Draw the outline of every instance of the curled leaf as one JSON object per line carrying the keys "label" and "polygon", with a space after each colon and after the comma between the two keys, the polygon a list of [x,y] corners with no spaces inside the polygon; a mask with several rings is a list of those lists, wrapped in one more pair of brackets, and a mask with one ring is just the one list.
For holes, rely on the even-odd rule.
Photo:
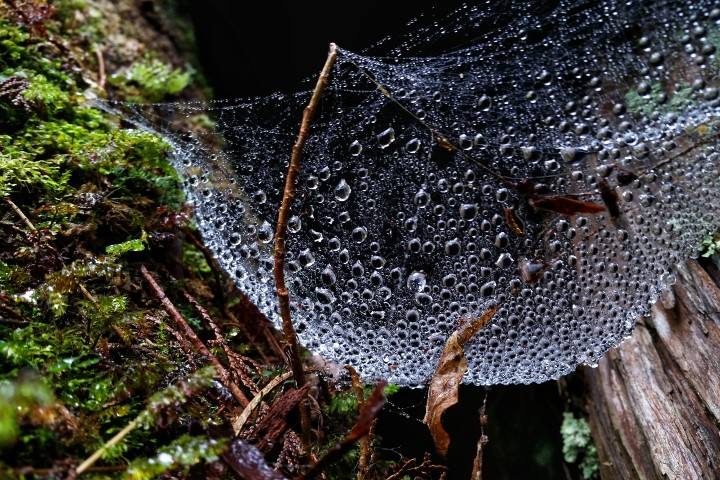
{"label": "curled leaf", "polygon": [[437,368],[430,382],[426,407],[426,413],[423,421],[429,427],[438,454],[446,456],[451,438],[442,425],[441,419],[444,412],[458,402],[458,396],[459,386],[468,366],[464,351],[464,345],[481,329],[488,324],[498,308],[492,307],[480,316],[467,323],[457,330],[448,338]]}

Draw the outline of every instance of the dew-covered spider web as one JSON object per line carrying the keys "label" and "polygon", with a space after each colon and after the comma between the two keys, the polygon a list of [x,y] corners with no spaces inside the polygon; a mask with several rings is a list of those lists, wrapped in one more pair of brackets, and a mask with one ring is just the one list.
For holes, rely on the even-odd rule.
{"label": "dew-covered spider web", "polygon": [[[488,2],[462,8],[446,18],[412,22],[406,35],[380,42],[362,55],[341,49],[302,158],[302,168],[288,229],[287,276],[294,322],[303,345],[333,362],[354,365],[366,380],[382,377],[399,384],[420,385],[431,377],[448,336],[462,324],[497,305],[497,315],[466,346],[469,369],[463,381],[476,384],[541,382],[570,372],[579,364],[592,364],[631,333],[635,322],[674,280],[673,266],[697,254],[702,238],[720,228],[720,179],[718,174],[720,10],[710,1],[594,2],[572,0],[555,2]],[[206,243],[240,288],[272,320],[279,323],[272,273],[274,230],[291,149],[314,78],[298,93],[206,104],[123,105],[124,115],[161,131],[172,145],[174,157]]]}

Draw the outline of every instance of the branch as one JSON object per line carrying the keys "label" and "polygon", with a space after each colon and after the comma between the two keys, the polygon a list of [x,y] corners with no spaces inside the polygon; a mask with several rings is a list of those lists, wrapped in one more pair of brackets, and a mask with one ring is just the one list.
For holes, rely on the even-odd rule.
{"label": "branch", "polygon": [[267,395],[279,385],[291,377],[291,372],[287,372],[274,378],[254,397],[244,409],[240,415],[232,420],[232,427],[236,436],[241,432],[245,424],[252,413]]}
{"label": "branch", "polygon": [[148,271],[143,264],[141,267],[141,273],[155,296],[161,303],[164,309],[174,322],[176,326],[184,337],[188,339],[195,349],[202,355],[208,358],[216,369],[220,378],[225,386],[227,387],[241,406],[245,407],[249,404],[249,400],[232,379],[229,373],[216,357],[209,351],[177,309],[167,297],[165,293]]}
{"label": "branch", "polygon": [[121,441],[136,428],[140,425],[141,417],[138,416],[134,419],[100,448],[78,466],[75,473],[79,475],[86,471],[93,466],[95,462],[103,456],[107,450],[118,444]]}
{"label": "branch", "polygon": [[11,208],[24,222],[30,230],[35,231],[36,227],[33,224],[17,205],[9,198],[7,196],[4,200]]}
{"label": "branch", "polygon": [[241,356],[232,350],[224,338],[218,325],[212,318],[207,310],[191,295],[187,291],[183,290],[183,294],[186,299],[193,307],[213,333],[214,339],[208,343],[222,348],[226,355],[228,363],[230,368],[239,380],[252,394],[256,394],[259,390],[247,373],[247,368],[243,362]]}
{"label": "branch", "polygon": [[[372,446],[376,421],[374,420],[371,425],[367,435],[360,439],[360,451],[357,469],[356,480],[364,480],[368,474],[372,450]],[[355,394],[359,409],[363,408],[365,401],[364,391],[357,372],[351,365],[344,366],[351,376],[352,388]]]}
{"label": "branch", "polygon": [[[299,388],[305,385],[304,373],[296,333],[291,318],[289,295],[285,281],[285,261],[287,224],[296,190],[296,180],[300,170],[300,165],[303,148],[309,135],[311,123],[315,116],[319,102],[329,82],[330,72],[337,58],[337,48],[333,42],[330,47],[327,59],[321,72],[310,100],[304,111],[297,140],[293,146],[281,204],[279,210],[275,234],[274,253],[274,277],[284,335],[289,349],[288,355],[296,384]],[[310,435],[310,424],[309,413],[304,401],[300,408],[304,448],[308,450]]]}

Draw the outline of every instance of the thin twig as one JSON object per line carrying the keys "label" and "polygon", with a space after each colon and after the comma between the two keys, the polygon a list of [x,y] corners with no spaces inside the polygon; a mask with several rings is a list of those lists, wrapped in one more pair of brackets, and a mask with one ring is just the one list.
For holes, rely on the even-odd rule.
{"label": "thin twig", "polygon": [[256,394],[259,390],[255,384],[250,378],[247,373],[247,368],[240,355],[231,349],[224,338],[220,329],[207,310],[191,295],[187,291],[183,290],[183,294],[188,302],[190,303],[213,333],[214,339],[210,343],[222,348],[226,355],[228,363],[232,371],[241,382],[252,394]]}
{"label": "thin twig", "polygon": [[161,303],[164,309],[174,322],[180,333],[190,341],[195,349],[202,355],[208,358],[216,369],[220,378],[223,383],[230,391],[241,406],[245,407],[249,404],[249,400],[232,379],[229,373],[215,355],[212,354],[200,339],[170,300],[168,298],[165,293],[143,264],[141,267],[141,273],[156,297]]}
{"label": "thin twig", "polygon": [[[372,451],[372,446],[376,421],[373,421],[368,434],[360,439],[360,452],[357,469],[357,480],[364,480],[368,473]],[[359,411],[363,407],[365,400],[364,390],[357,371],[350,365],[345,366],[351,377],[352,386],[357,400]]]}
{"label": "thin twig", "polygon": [[28,227],[31,231],[36,231],[36,227],[33,224],[17,205],[9,198],[5,196],[4,200],[13,210],[24,222]]}
{"label": "thin twig", "polygon": [[107,77],[106,76],[106,71],[104,58],[102,50],[97,44],[94,48],[98,64],[98,87],[104,91],[105,89]]}
{"label": "thin twig", "polygon": [[[285,243],[287,228],[290,212],[295,195],[297,177],[300,171],[301,156],[310,131],[310,125],[314,118],[321,98],[329,82],[329,76],[337,58],[337,49],[335,44],[331,43],[326,61],[321,72],[310,100],[304,110],[298,136],[293,146],[281,204],[278,214],[275,236],[274,251],[274,278],[285,339],[289,348],[288,354],[295,381],[299,389],[305,384],[304,373],[296,333],[292,323],[288,290],[285,281]],[[303,435],[302,439],[306,452],[309,451],[310,435],[310,417],[305,402],[301,402],[300,407],[301,424]]]}
{"label": "thin twig", "polygon": [[422,463],[423,464],[417,465],[415,459],[411,459],[405,462],[399,470],[387,478],[386,480],[399,480],[403,478],[418,478],[423,474],[423,478],[427,475],[439,472],[444,472],[446,468],[440,465],[433,464],[427,456]]}
{"label": "thin twig", "polygon": [[485,428],[487,424],[486,406],[487,406],[488,391],[486,389],[482,405],[479,412],[480,420],[481,434],[476,447],[476,455],[473,464],[473,468],[471,476],[471,480],[482,480],[483,458],[484,448],[489,440],[485,433]]}
{"label": "thin twig", "polygon": [[140,425],[140,417],[136,417],[127,425],[107,442],[84,461],[80,464],[76,470],[76,474],[81,474],[87,470],[99,459],[103,456],[106,451],[114,446]]}
{"label": "thin twig", "polygon": [[254,397],[244,409],[239,416],[232,420],[232,426],[236,436],[241,432],[244,425],[252,413],[267,395],[279,385],[290,378],[292,376],[292,372],[285,372],[285,373],[274,378]]}

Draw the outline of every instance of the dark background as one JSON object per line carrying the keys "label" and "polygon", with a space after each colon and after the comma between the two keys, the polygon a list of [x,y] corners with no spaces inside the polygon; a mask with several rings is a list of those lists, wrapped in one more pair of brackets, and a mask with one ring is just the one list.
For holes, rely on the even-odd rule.
{"label": "dark background", "polygon": [[[186,6],[194,24],[198,45],[198,59],[216,98],[263,96],[277,91],[288,92],[300,90],[305,80],[316,75],[324,62],[329,42],[334,42],[348,50],[363,52],[388,35],[401,36],[407,29],[407,22],[421,15],[430,20],[443,17],[462,3],[456,0],[418,0],[411,2],[386,0],[342,1],[293,1],[189,0]],[[554,381],[542,385],[528,386],[493,387],[489,392],[487,411],[489,422],[485,430],[489,438],[484,457],[484,479],[555,479],[570,478],[562,460],[560,430],[562,411],[566,408]],[[388,458],[397,459],[397,453],[420,457],[433,446],[427,430],[422,423],[426,389],[404,389],[391,398],[391,403],[382,413],[378,432],[383,442],[380,451],[393,452]],[[486,389],[465,385],[461,391],[461,403],[444,416],[447,428],[459,442],[452,444],[450,454],[451,478],[468,478],[479,432],[478,414]]]}
{"label": "dark background", "polygon": [[396,35],[405,31],[407,22],[421,15],[440,18],[463,3],[458,0],[415,0],[411,2],[392,0],[334,1],[320,0],[303,1],[295,0],[273,1],[214,0],[191,0],[188,5],[196,30],[200,59],[218,98],[228,98],[266,95],[278,91],[297,91],[301,81],[319,72],[324,62],[329,43],[334,42],[343,48],[356,52],[362,52],[390,34]]}

